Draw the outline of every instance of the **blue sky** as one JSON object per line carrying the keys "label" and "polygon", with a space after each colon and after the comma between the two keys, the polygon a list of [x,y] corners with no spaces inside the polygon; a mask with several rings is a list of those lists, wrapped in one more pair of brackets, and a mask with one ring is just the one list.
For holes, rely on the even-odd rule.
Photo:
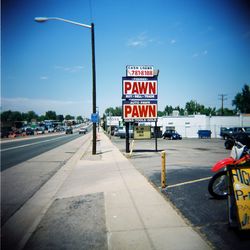
{"label": "blue sky", "polygon": [[58,114],[80,115],[89,117],[92,111],[91,33],[89,29],[58,21],[49,21],[45,23],[34,23],[34,17],[59,17],[87,24],[95,23],[96,68],[97,90],[97,105],[102,113],[106,108],[111,107],[121,106],[122,78],[125,74],[126,65],[151,65],[160,70],[158,81],[158,110],[162,110],[168,105],[184,107],[186,102],[195,100],[202,105],[219,108],[221,104],[218,94],[225,94],[227,99],[224,103],[225,107],[232,108],[231,103],[236,94],[241,91],[243,85],[250,82],[250,1],[233,0],[122,0],[2,0],[1,12],[2,17],[1,44],[2,48],[1,75],[1,111],[10,109],[24,112],[33,110],[40,115],[49,110],[54,110]]}

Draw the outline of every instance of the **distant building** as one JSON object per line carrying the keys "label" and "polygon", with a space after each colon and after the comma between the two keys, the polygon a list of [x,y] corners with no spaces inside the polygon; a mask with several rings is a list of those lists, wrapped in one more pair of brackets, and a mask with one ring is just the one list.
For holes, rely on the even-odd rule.
{"label": "distant building", "polygon": [[[198,138],[198,130],[209,130],[212,132],[211,137],[214,138],[220,138],[220,132],[222,127],[250,127],[250,114],[241,114],[237,116],[215,116],[197,115],[180,116],[176,113],[172,116],[158,117],[157,126],[163,133],[167,129],[175,129],[182,137],[191,138]],[[151,125],[151,127],[156,126],[154,122],[146,122],[138,124],[145,125]],[[121,124],[122,118],[120,117],[115,117],[116,125]],[[111,117],[109,121],[113,121]],[[106,124],[109,126],[109,123]]]}

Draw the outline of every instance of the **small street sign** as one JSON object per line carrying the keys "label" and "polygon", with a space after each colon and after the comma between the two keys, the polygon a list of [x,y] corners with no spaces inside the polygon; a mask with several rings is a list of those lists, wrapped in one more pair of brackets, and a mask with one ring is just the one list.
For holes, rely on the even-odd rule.
{"label": "small street sign", "polygon": [[94,123],[98,123],[99,119],[99,117],[98,113],[92,113],[91,116],[91,121]]}

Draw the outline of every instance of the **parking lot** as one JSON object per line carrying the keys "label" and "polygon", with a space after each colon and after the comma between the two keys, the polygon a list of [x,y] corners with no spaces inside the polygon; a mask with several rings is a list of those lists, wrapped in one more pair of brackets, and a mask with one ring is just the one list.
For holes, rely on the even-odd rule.
{"label": "parking lot", "polygon": [[[219,160],[229,156],[230,152],[224,148],[224,140],[220,139],[194,139],[172,140],[164,140],[159,138],[157,141],[158,152],[155,151],[155,140],[136,140],[134,144],[134,149],[130,159],[134,166],[161,192],[161,150],[166,152],[166,180],[167,188],[162,191],[166,198],[169,199],[176,208],[189,223],[198,231],[202,234],[214,245],[215,249],[237,249],[248,248],[250,243],[250,236],[245,232],[239,232],[228,228],[227,211],[227,200],[216,200],[211,197],[207,190],[209,179],[212,175],[211,168],[214,163]],[[117,137],[112,137],[111,141],[125,154],[125,139],[121,139]]]}

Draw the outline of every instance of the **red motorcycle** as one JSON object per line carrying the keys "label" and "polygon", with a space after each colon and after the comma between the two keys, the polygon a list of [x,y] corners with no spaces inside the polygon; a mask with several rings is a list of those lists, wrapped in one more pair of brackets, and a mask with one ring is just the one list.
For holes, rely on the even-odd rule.
{"label": "red motorcycle", "polygon": [[217,172],[210,180],[208,186],[208,190],[211,195],[216,199],[228,199],[228,213],[229,225],[233,227],[236,226],[242,229],[250,229],[250,163],[250,152],[247,147],[236,141],[232,149],[230,157],[219,161],[213,166],[212,171]]}
{"label": "red motorcycle", "polygon": [[235,167],[240,165],[243,164],[250,159],[250,153],[246,146],[245,146],[238,142],[235,142],[235,146],[232,148],[230,157],[228,158],[223,159],[217,162],[212,168],[212,172],[217,172],[210,180],[208,186],[208,190],[209,192],[214,198],[219,199],[223,199],[227,198],[228,190],[228,166],[235,166]]}

